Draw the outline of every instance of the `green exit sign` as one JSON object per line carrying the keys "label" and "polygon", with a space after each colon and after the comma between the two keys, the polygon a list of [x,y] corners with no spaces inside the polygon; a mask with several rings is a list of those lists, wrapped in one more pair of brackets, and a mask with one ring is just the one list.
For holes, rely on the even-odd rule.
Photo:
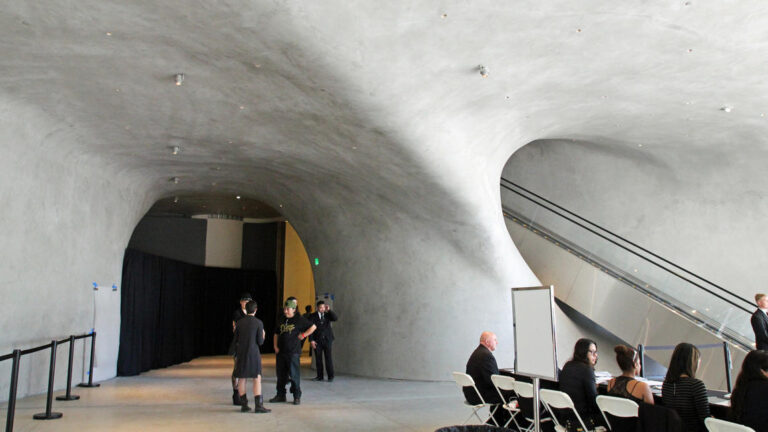
{"label": "green exit sign", "polygon": [[314,258],[314,264],[315,266],[319,266],[319,258]]}

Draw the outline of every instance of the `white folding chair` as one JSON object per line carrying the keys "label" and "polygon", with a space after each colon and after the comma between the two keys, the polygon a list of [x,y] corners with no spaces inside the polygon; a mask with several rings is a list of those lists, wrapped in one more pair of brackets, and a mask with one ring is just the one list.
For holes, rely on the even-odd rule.
{"label": "white folding chair", "polygon": [[554,411],[551,409],[569,409],[572,411],[583,430],[592,432],[592,429],[588,429],[579,415],[570,397],[565,393],[560,391],[544,389],[541,389],[539,393],[542,402],[547,410],[550,414],[555,425],[555,431],[566,431],[565,427],[559,423]]}
{"label": "white folding chair", "polygon": [[704,422],[706,427],[709,432],[755,432],[752,428],[742,425],[710,417],[707,417]]}
{"label": "white folding chair", "polygon": [[604,418],[609,429],[613,429],[606,414],[610,414],[617,417],[629,418],[630,417],[638,417],[638,413],[639,407],[637,403],[631,400],[624,398],[601,395],[597,395],[596,402]]}
{"label": "white folding chair", "polygon": [[[463,390],[464,387],[472,387],[481,402],[480,404],[472,404],[465,399],[464,404],[473,409],[472,414],[465,420],[463,424],[466,424],[473,415],[484,425],[490,418],[496,426],[499,426],[495,419],[493,419],[493,414],[495,410],[491,410],[494,404],[487,403],[483,400],[482,396],[478,390],[472,377],[467,374],[459,372],[453,372],[453,377],[458,386]],[[484,421],[477,412],[487,406],[489,409],[489,415]]]}
{"label": "white folding chair", "polygon": [[[514,381],[514,390],[519,399],[522,398],[533,400],[533,384],[519,381]],[[530,416],[526,416],[523,411],[523,417],[528,423],[527,428],[517,427],[522,432],[532,432],[535,430],[534,417],[533,419],[534,411],[531,411]],[[542,423],[553,420],[550,417],[540,417],[540,422]],[[532,407],[532,409],[540,409],[537,407]]]}
{"label": "white folding chair", "polygon": [[519,430],[521,429],[515,418],[520,412],[517,399],[516,394],[507,400],[501,391],[514,392],[515,388],[515,379],[508,376],[493,374],[495,375],[491,375],[491,380],[499,395],[503,403],[501,407],[509,412],[510,418],[503,426],[505,429],[513,421]]}

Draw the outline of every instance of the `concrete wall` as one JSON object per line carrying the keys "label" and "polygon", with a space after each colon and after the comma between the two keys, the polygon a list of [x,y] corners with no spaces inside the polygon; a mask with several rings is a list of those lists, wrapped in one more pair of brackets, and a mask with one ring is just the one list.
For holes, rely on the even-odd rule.
{"label": "concrete wall", "polygon": [[[134,227],[152,200],[147,198],[148,185],[141,178],[116,169],[111,161],[62,150],[62,146],[71,144],[77,139],[89,139],[69,132],[65,126],[53,121],[41,112],[18,104],[11,106],[0,95],[0,203],[0,237],[4,246],[0,249],[0,297],[4,300],[0,310],[0,353],[5,354],[16,348],[29,348],[74,334],[83,334],[94,328],[98,332],[95,378],[101,380],[115,375],[119,333],[120,287],[123,253]],[[22,357],[19,396],[41,392],[46,388],[49,353],[45,351]],[[87,367],[87,352],[79,340],[76,345],[74,384],[86,379],[82,371]],[[67,347],[58,349],[56,387],[62,389],[66,377]],[[10,360],[0,365],[0,399],[8,398]],[[106,288],[94,293],[91,284],[95,283]],[[111,291],[111,284],[118,284],[118,292]],[[48,128],[57,129],[56,133],[45,132]]]}
{"label": "concrete wall", "polygon": [[140,250],[144,252],[198,265],[205,265],[207,224],[206,220],[175,217],[162,217],[144,216],[136,227],[130,240],[128,247]]}

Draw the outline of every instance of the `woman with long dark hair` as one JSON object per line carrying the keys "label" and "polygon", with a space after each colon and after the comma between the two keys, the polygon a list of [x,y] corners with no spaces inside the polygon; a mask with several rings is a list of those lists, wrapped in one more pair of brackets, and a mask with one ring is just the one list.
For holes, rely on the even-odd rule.
{"label": "woman with long dark hair", "polygon": [[731,417],[732,421],[748,426],[758,432],[768,432],[768,352],[757,350],[749,352],[743,362],[741,371],[738,376],[731,397]]}
{"label": "woman with long dark hair", "polygon": [[565,364],[559,375],[559,389],[570,396],[579,415],[588,427],[595,424],[600,424],[601,415],[596,402],[597,390],[594,370],[598,357],[596,343],[590,339],[582,338],[576,342],[572,359]]}
{"label": "woman with long dark hair", "polygon": [[664,405],[676,411],[682,419],[685,432],[707,432],[703,420],[710,415],[706,388],[703,382],[695,377],[700,361],[700,351],[694,345],[687,343],[681,343],[676,346],[671,358],[669,368],[662,387],[662,398]]}

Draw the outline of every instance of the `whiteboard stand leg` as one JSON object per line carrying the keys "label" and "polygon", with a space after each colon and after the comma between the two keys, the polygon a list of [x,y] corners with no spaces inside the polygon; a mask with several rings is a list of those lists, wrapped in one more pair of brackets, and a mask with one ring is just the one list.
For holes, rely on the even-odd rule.
{"label": "whiteboard stand leg", "polygon": [[535,432],[541,432],[540,415],[539,392],[540,381],[538,377],[533,377],[533,402],[534,420]]}

